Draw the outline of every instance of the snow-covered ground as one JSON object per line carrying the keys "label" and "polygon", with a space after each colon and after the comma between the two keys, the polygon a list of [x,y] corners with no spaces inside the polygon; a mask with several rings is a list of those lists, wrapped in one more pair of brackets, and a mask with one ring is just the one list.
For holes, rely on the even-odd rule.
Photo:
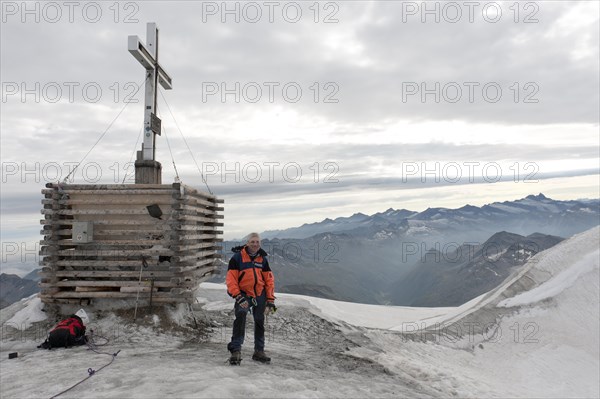
{"label": "snow-covered ground", "polygon": [[[89,313],[90,327],[110,341],[99,350],[111,353],[121,350],[113,363],[61,397],[95,398],[136,397],[144,398],[239,397],[585,397],[600,397],[599,228],[594,228],[537,255],[499,287],[457,308],[411,308],[355,304],[287,294],[278,295],[278,312],[267,320],[267,350],[274,360],[271,365],[256,364],[250,359],[252,347],[252,321],[248,323],[249,330],[241,367],[228,366],[226,347],[231,333],[232,303],[221,285],[203,284],[193,311],[184,305],[133,324],[130,313]],[[0,358],[0,398],[32,398],[53,396],[88,376],[88,367],[97,370],[111,360],[111,356],[93,353],[84,347],[48,351],[36,349],[51,323],[45,316],[38,298],[32,297],[1,310],[2,342]],[[8,359],[9,352],[18,352],[19,358]]]}

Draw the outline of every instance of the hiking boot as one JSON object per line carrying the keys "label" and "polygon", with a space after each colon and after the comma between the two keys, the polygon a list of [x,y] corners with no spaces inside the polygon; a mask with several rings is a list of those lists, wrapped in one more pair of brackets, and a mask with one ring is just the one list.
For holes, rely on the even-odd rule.
{"label": "hiking boot", "polygon": [[241,356],[241,352],[239,351],[235,351],[231,353],[231,356],[229,360],[230,365],[240,365],[242,359]]}
{"label": "hiking boot", "polygon": [[255,351],[252,357],[253,360],[258,361],[264,363],[269,363],[271,360],[271,358],[266,355],[264,351]]}

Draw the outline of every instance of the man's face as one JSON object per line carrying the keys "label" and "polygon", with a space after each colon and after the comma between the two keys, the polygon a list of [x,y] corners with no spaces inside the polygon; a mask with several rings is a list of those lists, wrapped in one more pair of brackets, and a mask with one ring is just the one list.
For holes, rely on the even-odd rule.
{"label": "man's face", "polygon": [[260,248],[260,238],[256,237],[251,237],[248,241],[247,245],[248,245],[249,248],[251,253],[256,253]]}

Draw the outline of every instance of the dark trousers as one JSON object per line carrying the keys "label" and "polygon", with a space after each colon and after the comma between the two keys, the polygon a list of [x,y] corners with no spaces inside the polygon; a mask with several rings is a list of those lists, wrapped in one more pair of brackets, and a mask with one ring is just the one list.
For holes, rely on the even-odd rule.
{"label": "dark trousers", "polygon": [[[255,298],[256,302],[255,306],[251,298],[247,298],[247,299],[251,306],[254,323],[254,347],[255,351],[264,351],[265,337],[264,315],[266,304],[266,293],[264,289],[262,294]],[[241,308],[236,302],[234,309],[235,311],[235,318],[233,326],[233,333],[231,341],[228,345],[228,349],[230,352],[241,351],[245,336],[246,318],[249,310]]]}

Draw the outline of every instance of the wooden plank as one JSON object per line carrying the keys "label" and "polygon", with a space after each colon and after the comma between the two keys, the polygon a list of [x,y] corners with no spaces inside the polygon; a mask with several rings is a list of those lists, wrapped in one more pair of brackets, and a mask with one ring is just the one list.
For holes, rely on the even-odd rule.
{"label": "wooden plank", "polygon": [[46,247],[43,247],[39,255],[55,255],[67,257],[83,256],[92,257],[97,257],[102,256],[106,257],[145,256],[173,256],[174,252],[170,250],[166,249],[126,250],[128,251],[118,250],[60,250],[54,252]]}
{"label": "wooden plank", "polygon": [[44,288],[40,287],[40,290],[42,294],[52,294],[60,291],[60,289],[56,287],[52,286],[48,287],[46,287]]}
{"label": "wooden plank", "polygon": [[129,198],[134,201],[147,201],[151,199],[158,199],[172,203],[177,200],[170,191],[158,190],[88,190],[76,191],[70,190],[69,192],[63,195],[59,194],[43,194],[46,196],[45,201],[50,199],[58,203],[70,205],[73,204],[77,204],[77,202],[60,202],[63,201],[91,201],[95,200],[101,202],[114,200],[125,201]]}
{"label": "wooden plank", "polygon": [[215,223],[215,218],[213,217],[209,218],[205,217],[191,215],[181,214],[177,214],[175,218],[179,221],[188,222],[196,222],[211,223]]}
{"label": "wooden plank", "polygon": [[75,290],[75,292],[96,292],[105,291],[105,287],[76,287]]}
{"label": "wooden plank", "polygon": [[45,231],[57,231],[61,229],[61,227],[59,226],[46,225],[41,228]]}
{"label": "wooden plank", "polygon": [[172,249],[177,252],[182,252],[195,250],[203,248],[211,248],[215,247],[214,243],[212,242],[204,242],[202,243],[192,244],[186,245],[172,246]]}
{"label": "wooden plank", "polygon": [[[79,304],[83,300],[90,301],[93,299],[88,297],[74,298],[56,298],[48,296],[42,297],[41,298],[44,303],[63,304]],[[153,303],[167,303],[171,304],[180,303],[191,303],[194,299],[191,295],[188,297],[163,297],[153,298]],[[141,303],[147,304],[150,300],[147,298],[140,298]],[[136,297],[129,294],[129,296],[120,299],[133,299]],[[101,301],[106,298],[93,298],[94,301]]]}
{"label": "wooden plank", "polygon": [[68,236],[72,235],[72,229],[64,229],[62,230],[42,230],[41,229],[40,234],[46,236]]}
{"label": "wooden plank", "polygon": [[179,200],[179,204],[207,209],[215,212],[220,211],[224,211],[224,207],[219,207],[215,201],[211,201],[198,198],[189,196],[185,196]]}
{"label": "wooden plank", "polygon": [[[78,288],[87,287],[102,288],[100,289],[120,287],[139,287],[140,285],[137,280],[125,280],[115,281],[109,280],[105,281],[85,280],[73,280],[71,281],[59,281],[53,284],[40,283],[40,287],[74,287]],[[172,288],[187,284],[183,283],[174,283],[170,280],[158,280],[154,281],[154,286],[161,288]],[[149,281],[143,279],[141,286],[150,285]]]}
{"label": "wooden plank", "polygon": [[217,214],[213,212],[202,212],[204,211],[197,209],[199,208],[194,208],[190,209],[177,209],[177,214],[180,215],[202,217],[204,217],[212,219],[224,219],[224,216],[222,215]]}
{"label": "wooden plank", "polygon": [[136,229],[138,230],[126,229],[110,229],[107,227],[100,229],[94,229],[94,236],[107,236],[130,235],[128,236],[135,235],[161,235],[165,237],[169,237],[173,235],[167,230],[150,230],[142,229],[144,230]]}
{"label": "wooden plank", "polygon": [[[201,239],[187,238],[183,238],[179,240],[174,240],[172,241],[172,245],[176,245],[180,246],[185,245],[190,245],[203,242],[211,242],[215,244],[215,245],[219,245],[223,242],[223,238]],[[186,236],[189,237],[193,237],[190,235]]]}
{"label": "wooden plank", "polygon": [[[135,293],[125,293],[117,291],[88,292],[65,291],[60,291],[51,295],[45,295],[45,297],[55,298],[127,298],[134,298],[136,297]],[[160,302],[160,298],[178,299],[170,292],[160,292],[153,293],[153,301]],[[182,297],[187,296],[191,298],[194,293],[190,292],[186,296],[185,290],[182,290],[178,295]],[[147,298],[139,298],[142,299],[149,299]]]}
{"label": "wooden plank", "polygon": [[188,205],[196,207],[202,207],[206,209],[215,210],[213,209],[217,206],[216,205],[213,201],[186,195],[187,196],[182,197],[180,201],[180,203],[184,205]]}
{"label": "wooden plank", "polygon": [[212,233],[214,233],[214,226],[209,226],[202,224],[183,224],[178,226],[176,230],[179,231],[208,231]]}
{"label": "wooden plank", "polygon": [[191,187],[186,185],[182,185],[183,191],[183,195],[190,195],[192,196],[210,200],[214,201],[217,200],[215,196],[208,193],[202,192],[195,189]]}
{"label": "wooden plank", "polygon": [[66,192],[69,190],[80,190],[84,191],[95,190],[134,190],[147,189],[166,190],[173,191],[174,189],[173,185],[153,184],[81,184],[60,184],[60,188],[57,183],[47,183],[45,188],[51,188],[62,189],[62,191]]}
{"label": "wooden plank", "polygon": [[68,206],[75,205],[98,205],[102,204],[119,205],[138,205],[145,206],[153,204],[170,206],[178,204],[178,201],[170,197],[163,198],[155,196],[124,196],[117,196],[123,198],[112,199],[107,201],[101,197],[100,198],[86,199],[76,199],[58,200],[43,199],[41,204],[48,205]]}
{"label": "wooden plank", "polygon": [[[68,245],[64,244],[58,245],[51,245],[51,241],[49,244],[41,246],[40,255],[51,254],[61,255],[56,251],[85,251],[86,255],[80,255],[83,256],[93,257],[104,256],[112,256],[119,255],[118,251],[125,251],[127,252],[137,250],[141,251],[148,250],[169,250],[169,247],[158,244],[156,246],[148,245],[104,245],[100,242],[89,243],[77,245]],[[162,255],[162,251],[161,253],[158,255]]]}
{"label": "wooden plank", "polygon": [[[202,250],[208,252],[217,253],[222,250],[222,247],[213,245],[212,245],[201,248],[194,248],[193,246],[180,248],[174,248],[175,251],[176,249],[177,255],[175,256],[185,256],[194,255],[200,250]],[[215,257],[213,256],[209,256],[213,258]],[[205,258],[206,256],[202,257]]]}
{"label": "wooden plank", "polygon": [[[142,264],[141,258],[140,260],[71,260],[61,260],[53,261],[52,264],[61,267],[77,267],[75,266],[90,267],[98,266],[105,267],[135,267],[139,268]],[[156,259],[147,259],[147,263],[150,268],[159,267]],[[44,261],[40,263],[44,265],[51,263],[48,261]]]}
{"label": "wooden plank", "polygon": [[[120,189],[122,190],[114,189],[100,189],[78,190],[68,189],[70,190],[65,190],[65,193],[71,195],[139,195],[160,195],[173,194],[169,190],[153,189]],[[57,192],[55,190],[49,189],[42,190],[42,194],[53,194]]]}
{"label": "wooden plank", "polygon": [[143,220],[137,220],[129,218],[124,219],[104,220],[84,220],[66,219],[52,220],[48,219],[44,220],[40,220],[40,224],[45,225],[72,226],[73,222],[80,221],[93,221],[94,225],[135,225],[140,227],[140,229],[145,228],[142,226],[148,226],[152,228],[158,226],[175,226],[180,224],[182,222],[155,219],[150,217],[148,219],[144,218]]}
{"label": "wooden plank", "polygon": [[172,206],[174,210],[175,209],[179,211],[184,211],[185,214],[190,214],[195,215],[193,214],[213,215],[217,215],[217,211],[203,207],[200,207],[180,204],[176,204]]}
{"label": "wooden plank", "polygon": [[192,265],[183,267],[179,267],[175,266],[170,268],[170,270],[175,276],[175,274],[184,273],[195,270],[208,265],[212,265],[215,261],[214,258],[207,258],[209,259],[205,259],[199,260]]}
{"label": "wooden plank", "polygon": [[[42,209],[41,213],[45,215],[113,215],[139,215],[151,217],[148,212],[146,208],[140,209],[113,209],[99,208],[97,209],[66,209],[54,210]],[[163,210],[163,217],[164,219],[175,212],[171,212]]]}
{"label": "wooden plank", "polygon": [[[135,278],[139,279],[140,271],[124,271],[120,270],[106,271],[83,271],[63,270],[54,272],[54,275],[59,278],[69,277],[70,278],[114,278],[118,279],[125,278]],[[142,279],[149,278],[172,278],[175,274],[169,268],[165,268],[162,270],[151,270],[144,269],[142,272]]]}
{"label": "wooden plank", "polygon": [[103,189],[96,188],[87,190],[79,189],[80,190],[68,188],[61,193],[52,189],[43,189],[41,194],[47,195],[58,196],[58,198],[64,197],[64,194],[73,195],[141,195],[172,195],[175,193],[171,190],[156,188],[146,188],[148,189],[138,188],[114,189],[115,188]]}
{"label": "wooden plank", "polygon": [[204,251],[193,255],[181,256],[174,256],[173,255],[172,260],[176,262],[195,261],[202,260],[206,258],[215,258],[217,254],[219,258],[221,256],[212,251]]}
{"label": "wooden plank", "polygon": [[224,202],[222,199],[219,199],[213,195],[212,195],[194,190],[195,192],[188,190],[184,190],[182,197],[183,200],[197,200],[199,205],[200,204],[207,206],[215,207]]}
{"label": "wooden plank", "polygon": [[203,228],[206,229],[217,227],[224,226],[224,224],[220,222],[215,222],[213,221],[207,222],[204,224],[198,224],[198,221],[189,219],[178,219],[178,223],[182,225],[190,225]]}
{"label": "wooden plank", "polygon": [[[42,262],[39,264],[48,265],[55,265],[59,267],[64,267],[71,268],[68,270],[93,270],[93,268],[105,268],[108,270],[124,270],[128,271],[135,270],[139,270],[141,266],[141,261],[133,261],[127,260],[125,256],[123,259],[109,260],[111,259],[97,260],[98,259],[84,260],[79,259],[71,260],[65,258],[58,260],[50,260]],[[163,262],[158,266],[157,257],[148,258],[148,270],[161,270],[164,266],[165,268],[176,265],[173,259],[172,262]],[[179,262],[178,261],[177,266],[190,266],[195,264],[195,260],[189,260],[191,261]]]}
{"label": "wooden plank", "polygon": [[71,239],[53,240],[51,241],[45,240],[41,240],[40,243],[42,245],[47,245],[49,241],[52,245],[67,246],[77,246],[79,247],[87,245],[91,245],[102,246],[104,249],[106,246],[125,247],[131,246],[138,247],[144,245],[170,245],[173,241],[168,239],[152,240],[101,240],[97,239],[94,233],[94,241],[91,243],[79,244],[75,242]]}
{"label": "wooden plank", "polygon": [[[120,288],[120,292],[131,293],[135,293],[139,292],[148,293],[152,290],[150,286],[142,286],[140,287],[122,287]],[[155,287],[152,292],[158,292],[158,289]]]}
{"label": "wooden plank", "polygon": [[218,240],[217,235],[215,234],[180,234],[177,241],[194,240]]}
{"label": "wooden plank", "polygon": [[186,276],[191,276],[195,278],[196,278],[200,275],[202,275],[207,272],[213,271],[218,268],[217,267],[217,266],[210,264],[209,265],[199,266],[191,266],[188,268],[177,268],[181,270],[178,274],[183,274],[184,278]]}
{"label": "wooden plank", "polygon": [[223,230],[216,230],[216,226],[209,225],[188,224],[182,225],[176,230],[179,236],[181,236],[184,234],[192,235],[193,234],[208,234],[212,235],[216,237],[223,234]]}

